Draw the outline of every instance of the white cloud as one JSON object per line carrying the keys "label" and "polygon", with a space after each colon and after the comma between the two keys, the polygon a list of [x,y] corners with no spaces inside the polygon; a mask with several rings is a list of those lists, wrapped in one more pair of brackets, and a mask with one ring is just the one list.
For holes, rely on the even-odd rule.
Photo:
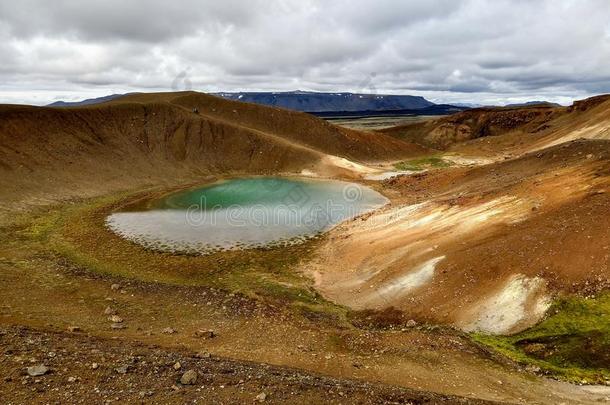
{"label": "white cloud", "polygon": [[0,4],[0,102],[26,102],[45,103],[54,99],[53,93],[77,98],[104,95],[110,92],[170,90],[176,76],[185,71],[194,89],[205,91],[232,90],[291,90],[296,88],[325,91],[371,91],[422,95],[438,102],[509,102],[538,99],[564,102],[602,92],[610,92],[610,2],[604,0],[574,1],[440,0],[427,2],[396,0],[371,1],[359,0],[315,1],[190,1],[172,2],[163,0],[129,1],[22,0]]}

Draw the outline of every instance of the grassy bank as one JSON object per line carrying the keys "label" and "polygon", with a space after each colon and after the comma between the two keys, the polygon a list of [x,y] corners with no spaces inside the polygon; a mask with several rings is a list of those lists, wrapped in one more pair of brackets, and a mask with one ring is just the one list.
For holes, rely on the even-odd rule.
{"label": "grassy bank", "polygon": [[443,159],[442,155],[434,155],[430,156],[406,160],[395,164],[394,166],[397,170],[406,171],[420,171],[430,169],[451,167],[451,163]]}
{"label": "grassy bank", "polygon": [[323,299],[312,286],[311,280],[295,270],[299,263],[310,258],[320,240],[311,240],[303,244],[281,248],[220,252],[202,256],[168,253],[149,250],[119,237],[105,227],[105,219],[110,212],[143,197],[146,193],[115,194],[114,195],[51,208],[42,213],[23,216],[19,221],[18,231],[20,247],[29,251],[63,260],[72,266],[92,273],[148,282],[188,286],[202,286],[218,288],[283,305],[293,306],[296,312],[314,316],[318,313],[328,316],[344,318],[345,309]]}

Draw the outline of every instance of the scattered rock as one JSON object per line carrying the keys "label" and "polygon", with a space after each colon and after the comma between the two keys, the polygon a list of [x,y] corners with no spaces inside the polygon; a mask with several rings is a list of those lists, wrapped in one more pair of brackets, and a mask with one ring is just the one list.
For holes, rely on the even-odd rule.
{"label": "scattered rock", "polygon": [[526,354],[533,355],[540,355],[545,353],[547,349],[545,345],[541,343],[530,343],[523,346],[523,350],[524,350]]}
{"label": "scattered rock", "polygon": [[118,284],[112,284],[111,286],[111,290],[116,291],[117,291],[122,287]]}
{"label": "scattered rock", "polygon": [[212,355],[208,352],[204,351],[201,351],[197,353],[196,352],[195,357],[201,359],[206,358],[210,358],[211,356]]}
{"label": "scattered rock", "polygon": [[28,375],[32,377],[45,375],[49,372],[49,368],[47,366],[43,365],[38,365],[36,366],[32,366],[27,368],[27,371]]}
{"label": "scattered rock", "polygon": [[267,394],[263,392],[263,393],[258,394],[255,398],[256,401],[260,402],[264,402],[267,398]]}
{"label": "scattered rock", "polygon": [[417,326],[417,322],[415,320],[411,319],[406,323],[406,326],[412,328],[416,326]]}
{"label": "scattered rock", "polygon": [[72,376],[71,376],[69,377],[68,378],[68,383],[73,383],[77,381],[77,378]]}
{"label": "scattered rock", "polygon": [[107,307],[106,307],[104,311],[104,315],[108,315],[108,316],[112,315],[116,315],[117,313],[117,311],[111,307],[109,306]]}
{"label": "scattered rock", "polygon": [[94,371],[95,370],[99,368],[99,364],[97,363],[92,363],[91,367]]}
{"label": "scattered rock", "polygon": [[181,364],[180,362],[176,362],[173,366],[173,367],[175,370],[179,370],[181,368]]}
{"label": "scattered rock", "polygon": [[108,320],[114,323],[122,323],[124,321],[120,316],[116,315],[113,315],[109,317]]}
{"label": "scattered rock", "polygon": [[164,334],[174,334],[178,332],[174,329],[170,327],[168,327],[162,330],[163,335]]}
{"label": "scattered rock", "polygon": [[199,330],[195,332],[195,336],[201,338],[210,339],[215,337],[217,335],[211,330]]}
{"label": "scattered rock", "polygon": [[154,391],[150,390],[148,391],[140,391],[138,395],[141,398],[149,397],[154,395]]}
{"label": "scattered rock", "polygon": [[81,328],[77,326],[69,326],[67,329],[68,331],[72,333],[76,332],[80,332],[81,330]]}
{"label": "scattered rock", "polygon": [[115,371],[120,374],[126,374],[129,370],[129,365],[122,365],[124,366],[120,366],[116,368],[115,367]]}
{"label": "scattered rock", "polygon": [[115,330],[119,330],[126,329],[127,327],[127,326],[121,323],[114,323],[112,324],[111,325],[111,329]]}
{"label": "scattered rock", "polygon": [[198,375],[196,371],[194,370],[189,370],[182,375],[180,379],[180,383],[184,385],[192,385],[196,383]]}
{"label": "scattered rock", "polygon": [[526,371],[532,373],[539,373],[541,370],[542,369],[538,366],[534,365],[527,365],[525,368]]}

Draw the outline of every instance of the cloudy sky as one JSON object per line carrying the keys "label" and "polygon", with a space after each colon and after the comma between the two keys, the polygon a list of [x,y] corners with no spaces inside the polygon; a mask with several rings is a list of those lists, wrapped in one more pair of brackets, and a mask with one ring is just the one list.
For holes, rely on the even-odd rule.
{"label": "cloudy sky", "polygon": [[73,0],[0,0],[0,103],[45,104],[59,99],[72,100],[133,91],[167,91],[189,88],[202,91],[279,90],[347,91],[422,95],[435,102],[504,103],[541,99],[566,103],[595,94],[610,93],[610,1],[446,0],[411,1],[407,0],[293,0],[196,0],[105,0],[101,1]]}

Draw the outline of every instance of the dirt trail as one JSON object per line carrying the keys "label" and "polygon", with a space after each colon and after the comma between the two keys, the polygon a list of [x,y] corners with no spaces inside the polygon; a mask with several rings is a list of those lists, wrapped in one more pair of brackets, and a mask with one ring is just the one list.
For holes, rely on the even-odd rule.
{"label": "dirt trail", "polygon": [[[150,403],[179,404],[204,400],[209,403],[230,402],[300,403],[323,402],[340,403],[347,400],[353,404],[406,403],[482,404],[492,402],[422,392],[388,385],[367,383],[355,380],[339,379],[289,368],[237,361],[210,355],[202,356],[184,349],[163,349],[153,345],[127,343],[106,339],[92,339],[73,334],[45,332],[24,328],[0,328],[0,342],[9,354],[0,366],[5,381],[0,386],[0,397],[11,400],[6,404],[63,401],[76,398],[82,401],[117,401],[123,403]],[[47,375],[31,378],[25,372],[32,357],[47,364],[50,370]],[[186,371],[198,373],[193,386],[179,384]],[[122,374],[116,371],[122,367],[126,371]]]}
{"label": "dirt trail", "polygon": [[[17,398],[28,398],[34,389],[43,389],[43,395],[58,399],[72,391],[95,396],[132,398],[142,391],[154,390],[153,401],[202,395],[193,387],[184,387],[175,383],[181,374],[172,367],[179,360],[185,369],[195,366],[205,375],[205,392],[213,389],[222,399],[240,389],[239,379],[245,381],[242,395],[250,397],[262,390],[279,400],[294,392],[297,398],[317,398],[319,388],[287,387],[281,369],[279,376],[263,364],[248,365],[247,378],[240,376],[244,365],[238,362],[207,365],[210,360],[196,360],[193,355],[202,352],[226,358],[298,368],[344,380],[339,386],[366,384],[372,395],[381,394],[374,385],[381,383],[425,391],[512,403],[594,403],[607,394],[588,392],[579,387],[522,373],[510,366],[502,366],[460,335],[414,329],[391,332],[350,329],[335,326],[332,321],[306,320],[296,316],[287,308],[278,308],[214,289],[184,287],[93,277],[35,257],[23,257],[19,264],[0,264],[0,292],[5,299],[0,318],[0,324],[11,326],[2,335],[5,360],[0,366],[13,380],[1,386]],[[46,364],[55,370],[54,374],[22,385],[24,367],[39,363]],[[104,312],[107,307],[115,308],[127,329],[112,330]],[[26,332],[15,340],[13,324],[26,324],[52,333]],[[195,331],[212,329],[216,335],[213,339],[197,338]],[[123,377],[113,369],[128,363],[133,369]],[[80,376],[78,383],[66,384],[68,376]],[[99,395],[89,388],[100,384],[104,387]],[[66,333],[67,327],[78,325],[81,331]],[[308,372],[289,371],[302,380]],[[334,395],[351,389],[334,387]],[[100,365],[99,371],[89,369],[93,361]],[[162,333],[168,326],[177,332],[170,334]],[[112,339],[120,349],[113,344],[106,346],[105,339]],[[120,283],[120,289],[112,290],[112,284]],[[364,382],[352,383],[344,379],[353,379]],[[218,368],[235,371],[216,372]],[[175,394],[172,385],[180,387]],[[372,396],[374,403],[381,397]]]}

